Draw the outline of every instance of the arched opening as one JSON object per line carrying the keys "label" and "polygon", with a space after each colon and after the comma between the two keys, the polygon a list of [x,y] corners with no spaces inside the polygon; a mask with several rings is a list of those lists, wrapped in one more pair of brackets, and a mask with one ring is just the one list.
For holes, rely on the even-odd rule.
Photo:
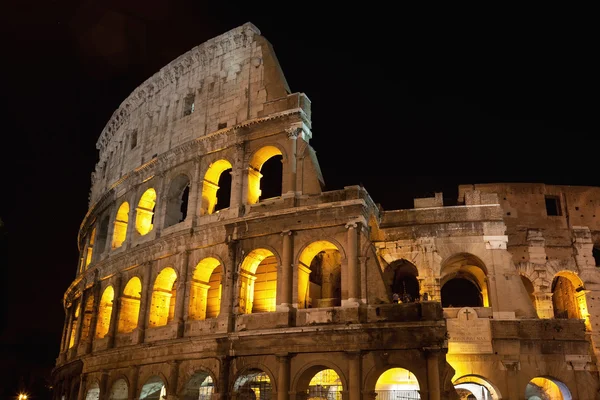
{"label": "arched opening", "polygon": [[404,303],[408,303],[416,301],[420,299],[420,291],[418,279],[418,270],[416,266],[403,258],[387,266],[384,271],[384,280],[390,289],[392,294],[394,293],[398,294],[399,300]]}
{"label": "arched opening", "polygon": [[377,400],[386,400],[405,399],[416,400],[420,399],[420,388],[419,383],[415,375],[407,369],[401,368],[391,368],[382,373],[378,379],[375,386],[375,391],[377,395]]}
{"label": "arched opening", "polygon": [[72,318],[70,330],[69,348],[72,348],[74,345],[76,337],[76,331],[78,320],[80,316],[80,298],[79,298],[75,300],[74,300],[71,307],[70,308],[70,312],[73,313],[73,318]]}
{"label": "arched opening", "polygon": [[128,400],[128,384],[126,380],[122,378],[120,378],[114,382],[111,388],[109,398],[111,400]]}
{"label": "arched opening", "polygon": [[308,400],[341,400],[343,388],[339,375],[332,369],[324,369],[315,374],[309,383],[307,392],[308,394]]}
{"label": "arched opening", "polygon": [[84,309],[82,324],[81,337],[80,341],[84,341],[89,339],[89,334],[91,325],[91,321],[93,313],[94,294],[90,294],[87,298],[86,303]]}
{"label": "arched opening", "polygon": [[[273,146],[265,146],[257,151],[253,156],[248,169],[248,196],[247,200],[248,204],[256,204],[261,199],[279,196],[281,195],[282,181],[282,174],[283,166],[281,162],[282,158],[282,154],[280,150]],[[263,167],[267,161],[272,158],[276,158],[269,163],[263,174]],[[265,176],[265,183],[261,185],[261,180]],[[266,190],[266,193],[263,194],[262,190]],[[266,178],[267,172],[270,178]]]}
{"label": "arched opening", "polygon": [[86,271],[87,269],[92,260],[94,244],[95,244],[96,232],[96,228],[94,227],[88,237],[87,242],[86,252],[85,259],[85,267]]}
{"label": "arched opening", "polygon": [[96,338],[104,338],[108,332],[109,329],[112,310],[114,297],[114,290],[112,286],[108,286],[104,291],[101,297],[98,314],[97,321],[96,332]]}
{"label": "arched opening", "polygon": [[441,298],[443,307],[489,307],[489,302],[487,281],[486,274],[487,269],[480,259],[471,254],[465,253],[461,253],[451,257],[443,263],[441,274]]}
{"label": "arched opening", "polygon": [[140,393],[139,400],[147,399],[148,400],[163,400],[164,395],[166,399],[166,389],[165,385],[160,377],[156,376],[150,377],[143,386]]}
{"label": "arched opening", "polygon": [[496,400],[502,398],[498,389],[483,377],[475,375],[467,375],[459,378],[454,381],[454,385],[461,399],[488,400]]}
{"label": "arched opening", "polygon": [[560,381],[549,377],[536,377],[529,382],[525,391],[525,399],[530,400],[572,400],[571,394],[567,386]]}
{"label": "arched opening", "polygon": [[195,373],[188,381],[183,390],[182,396],[182,400],[211,400],[214,392],[214,385],[213,380],[209,373],[202,371],[200,371]]}
{"label": "arched opening", "polygon": [[190,291],[189,308],[189,318],[192,320],[203,320],[207,318],[215,318],[219,315],[222,289],[222,275],[223,269],[217,259],[209,257],[202,260],[196,267],[193,274]]}
{"label": "arched opening", "polygon": [[136,210],[136,220],[135,224],[137,232],[142,236],[147,234],[153,229],[154,215],[156,203],[156,191],[152,188],[148,188],[141,197]]}
{"label": "arched opening", "polygon": [[258,369],[252,369],[247,371],[246,371],[236,379],[233,389],[236,394],[236,398],[240,400],[272,400],[272,386],[268,374]]}
{"label": "arched opening", "polygon": [[98,228],[96,236],[95,250],[93,260],[97,260],[99,255],[103,253],[105,250],[108,233],[109,219],[106,215],[101,221]]}
{"label": "arched opening", "polygon": [[112,241],[112,248],[115,249],[121,247],[126,238],[129,214],[129,205],[127,202],[123,202],[119,208],[117,212],[116,218],[114,224],[113,236]]}
{"label": "arched opening", "polygon": [[99,400],[100,390],[99,384],[97,381],[93,381],[93,382],[89,384],[86,394],[85,400]]}
{"label": "arched opening", "polygon": [[133,277],[128,282],[120,299],[121,305],[121,309],[119,314],[118,333],[125,333],[132,332],[137,327],[140,308],[141,295],[142,287],[140,279],[137,277]]}
{"label": "arched opening", "polygon": [[313,308],[337,306],[341,306],[341,254],[338,248],[332,243],[328,241],[317,241],[309,244],[302,252],[299,258],[298,271],[298,308]]}
{"label": "arched opening", "polygon": [[232,166],[230,162],[226,160],[218,160],[210,164],[204,178],[202,189],[202,202],[200,210],[200,215],[212,214],[216,211],[229,207],[231,194],[231,174]]}
{"label": "arched opening", "polygon": [[240,281],[239,306],[240,313],[248,313],[270,312],[275,311],[276,307],[277,273],[278,267],[277,260],[271,251],[264,249],[255,249],[246,256],[242,264],[239,277]]}
{"label": "arched opening", "polygon": [[169,227],[184,221],[187,216],[190,185],[190,181],[188,177],[182,174],[173,179],[171,183],[167,194],[165,214],[164,226]]}
{"label": "arched opening", "polygon": [[176,297],[176,287],[177,275],[175,270],[171,267],[167,267],[160,272],[157,277],[153,288],[149,320],[149,327],[156,327],[166,325],[173,320]]}
{"label": "arched opening", "polygon": [[560,319],[584,319],[587,331],[591,330],[591,324],[589,318],[589,314],[587,306],[586,293],[583,282],[575,273],[568,271],[560,271],[554,278],[552,284],[552,299],[554,311],[554,317]]}
{"label": "arched opening", "polygon": [[595,261],[595,266],[600,267],[600,245],[597,245],[593,247],[592,252],[593,257]]}

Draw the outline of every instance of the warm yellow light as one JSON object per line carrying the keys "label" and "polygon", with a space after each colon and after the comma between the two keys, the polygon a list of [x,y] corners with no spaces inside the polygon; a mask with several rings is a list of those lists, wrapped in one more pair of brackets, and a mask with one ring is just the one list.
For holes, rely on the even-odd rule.
{"label": "warm yellow light", "polygon": [[121,204],[118,210],[114,224],[113,236],[112,247],[114,249],[120,247],[126,239],[127,227],[128,223],[129,205],[127,202]]}
{"label": "warm yellow light", "polygon": [[247,200],[248,204],[254,204],[258,202],[261,194],[260,183],[260,179],[263,177],[260,171],[264,163],[272,157],[279,155],[282,155],[281,151],[277,148],[273,146],[265,146],[257,151],[253,156],[248,169],[248,195]]}
{"label": "warm yellow light", "polygon": [[169,322],[169,318],[176,300],[175,282],[177,279],[176,271],[171,267],[167,267],[162,270],[156,278],[152,295],[150,316],[149,321],[151,326],[164,326]]}
{"label": "warm yellow light", "polygon": [[140,200],[138,204],[135,223],[136,229],[140,235],[145,235],[151,231],[153,227],[153,223],[154,209],[156,202],[156,191],[152,188],[150,188],[145,191]]}
{"label": "warm yellow light", "polygon": [[18,398],[20,399],[18,400],[26,400],[28,398],[27,394],[20,393]]}
{"label": "warm yellow light", "polygon": [[230,162],[226,160],[219,160],[211,164],[205,175],[202,191],[202,198],[201,215],[209,214],[213,214],[217,201],[217,193],[219,188],[218,184],[222,173],[233,168]]}

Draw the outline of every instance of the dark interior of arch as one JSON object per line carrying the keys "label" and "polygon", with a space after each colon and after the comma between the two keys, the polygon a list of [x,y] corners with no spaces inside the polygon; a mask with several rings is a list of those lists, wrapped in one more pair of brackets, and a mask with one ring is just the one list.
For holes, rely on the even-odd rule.
{"label": "dark interior of arch", "polygon": [[189,196],[190,184],[186,185],[181,196],[180,217],[179,222],[183,222],[186,218],[187,217],[188,205]]}
{"label": "dark interior of arch", "polygon": [[216,193],[217,201],[215,205],[214,211],[217,211],[228,208],[230,207],[231,189],[232,176],[231,175],[232,170],[231,168],[222,172],[219,178],[218,184],[219,188]]}
{"label": "dark interior of arch", "polygon": [[391,292],[399,295],[401,301],[406,302],[410,302],[414,301],[420,297],[420,292],[418,280],[417,281],[418,272],[417,268],[411,263],[405,260],[401,260],[401,261],[392,265],[388,266],[388,270],[385,274],[388,279],[388,283],[390,286]]}
{"label": "dark interior of arch", "polygon": [[442,306],[443,308],[452,307],[483,307],[483,300],[481,292],[476,284],[472,280],[465,277],[457,277],[450,280],[444,284],[441,290]]}
{"label": "dark interior of arch", "polygon": [[598,246],[594,246],[592,250],[594,261],[595,259],[595,266],[600,267],[600,245]]}
{"label": "dark interior of arch", "polygon": [[282,176],[283,167],[281,155],[276,155],[266,161],[261,168],[262,177],[260,181],[260,186],[261,192],[260,199],[262,200],[280,196],[282,195]]}

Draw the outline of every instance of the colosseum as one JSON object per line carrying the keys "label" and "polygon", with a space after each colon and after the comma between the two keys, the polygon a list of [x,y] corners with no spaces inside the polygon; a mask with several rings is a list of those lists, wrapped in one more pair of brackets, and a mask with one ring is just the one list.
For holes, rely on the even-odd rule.
{"label": "colosseum", "polygon": [[278,399],[384,400],[401,399],[522,399],[582,400],[599,399],[598,355],[600,351],[600,188],[518,183],[459,185],[457,205],[444,205],[443,194],[415,199],[412,209],[383,210],[361,184],[327,192],[311,138],[311,102],[304,93],[291,92],[269,41],[249,22],[203,43],[177,58],[141,84],[117,108],[98,138],[99,158],[92,176],[88,211],[81,224],[78,239],[80,258],[76,276],[64,295],[65,322],[58,358],[52,375],[55,399],[171,399]]}

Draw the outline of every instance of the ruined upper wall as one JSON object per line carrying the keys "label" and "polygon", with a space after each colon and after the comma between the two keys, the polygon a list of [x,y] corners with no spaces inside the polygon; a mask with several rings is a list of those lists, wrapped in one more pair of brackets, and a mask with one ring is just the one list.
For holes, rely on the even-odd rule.
{"label": "ruined upper wall", "polygon": [[112,186],[123,176],[167,151],[191,140],[222,130],[227,130],[241,123],[298,106],[298,102],[284,100],[290,91],[271,45],[254,25],[246,23],[192,49],[171,62],[139,86],[125,99],[114,113],[102,132],[97,143],[99,159],[92,177],[91,203]]}
{"label": "ruined upper wall", "polygon": [[499,183],[497,184],[459,185],[459,201],[464,201],[468,205],[467,199],[473,198],[473,192],[488,193],[494,193],[498,194],[498,200],[504,211],[504,217],[509,233],[513,232],[520,228],[551,229],[569,229],[573,227],[587,227],[593,232],[600,232],[600,187],[549,185],[534,183]]}

